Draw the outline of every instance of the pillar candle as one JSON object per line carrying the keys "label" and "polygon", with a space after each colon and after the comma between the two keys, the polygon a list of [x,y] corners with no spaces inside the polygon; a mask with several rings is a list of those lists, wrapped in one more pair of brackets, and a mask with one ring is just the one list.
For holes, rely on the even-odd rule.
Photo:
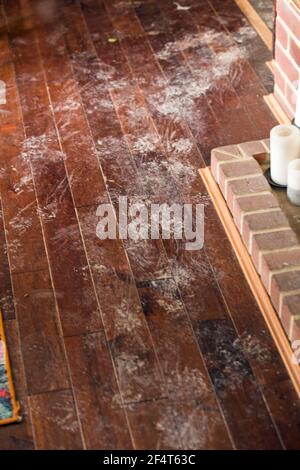
{"label": "pillar candle", "polygon": [[288,164],[293,160],[300,157],[300,132],[298,128],[292,125],[278,125],[271,130],[270,137],[270,148],[271,170],[271,178],[276,183],[283,186],[287,186],[288,170]]}
{"label": "pillar candle", "polygon": [[295,159],[289,163],[288,170],[288,187],[287,192],[289,200],[294,204],[300,206],[300,159]]}
{"label": "pillar candle", "polygon": [[5,104],[6,104],[6,86],[4,81],[0,80],[0,105]]}

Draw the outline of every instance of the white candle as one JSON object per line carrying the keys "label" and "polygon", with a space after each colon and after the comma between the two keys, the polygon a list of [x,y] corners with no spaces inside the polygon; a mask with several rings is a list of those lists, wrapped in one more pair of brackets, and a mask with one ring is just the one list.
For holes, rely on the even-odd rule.
{"label": "white candle", "polygon": [[5,82],[1,80],[0,81],[0,104],[6,104],[6,89]]}
{"label": "white candle", "polygon": [[288,168],[288,187],[287,191],[288,197],[293,204],[300,206],[300,160],[299,158],[290,162]]}
{"label": "white candle", "polygon": [[295,124],[299,129],[300,127],[300,78],[299,80],[297,92],[296,113],[295,111]]}
{"label": "white candle", "polygon": [[283,186],[287,186],[288,170],[288,164],[293,160],[300,157],[300,132],[298,128],[292,125],[278,125],[271,130],[270,137],[270,148],[271,170],[271,177],[274,182]]}

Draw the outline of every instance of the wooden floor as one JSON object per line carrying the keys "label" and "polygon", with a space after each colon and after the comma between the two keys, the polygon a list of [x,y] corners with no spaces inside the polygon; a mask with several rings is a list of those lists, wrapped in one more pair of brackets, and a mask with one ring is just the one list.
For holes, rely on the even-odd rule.
{"label": "wooden floor", "polygon": [[272,30],[273,30],[274,24],[274,1],[272,0],[248,0],[250,4],[260,16],[267,26]]}
{"label": "wooden floor", "polygon": [[[209,164],[211,147],[266,137],[275,122],[262,98],[272,90],[272,77],[264,62],[271,57],[262,42],[243,17],[234,0],[143,0],[81,0],[5,0],[1,2],[0,77],[7,85],[7,105],[0,105],[0,156],[1,162],[0,293],[17,393],[22,405],[24,423],[0,428],[0,449],[81,449],[122,448],[265,449],[300,448],[300,404],[272,340],[198,174],[198,168]],[[179,241],[100,241],[96,236],[96,208],[101,201],[117,205],[118,197],[127,195],[130,201],[205,203],[205,249],[187,252]]]}

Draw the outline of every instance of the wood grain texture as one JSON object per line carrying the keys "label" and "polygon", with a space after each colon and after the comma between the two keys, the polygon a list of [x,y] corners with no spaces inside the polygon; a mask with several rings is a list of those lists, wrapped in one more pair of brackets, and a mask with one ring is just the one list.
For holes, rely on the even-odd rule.
{"label": "wood grain texture", "polygon": [[252,25],[258,33],[270,51],[272,50],[273,44],[273,39],[271,30],[268,27],[259,14],[251,4],[248,0],[235,0],[236,3]]}
{"label": "wood grain texture", "polygon": [[[0,69],[8,88],[7,103],[0,115],[1,170],[0,175],[3,232],[0,241],[0,294],[6,315],[11,355],[17,394],[22,404],[24,423],[0,431],[0,448],[75,449],[162,449],[299,448],[299,420],[300,404],[263,319],[197,170],[209,163],[212,147],[265,137],[275,121],[262,97],[270,92],[270,70],[264,65],[271,55],[233,0],[193,0],[177,2],[187,9],[181,11],[172,0],[132,2],[87,0],[73,1],[4,0],[1,4]],[[96,235],[98,203],[105,202],[118,214],[118,196],[127,196],[130,202],[204,203],[206,243],[203,250],[187,253],[181,240],[100,240]],[[220,330],[225,332],[218,345],[214,340]],[[233,369],[234,357],[238,365]]]}

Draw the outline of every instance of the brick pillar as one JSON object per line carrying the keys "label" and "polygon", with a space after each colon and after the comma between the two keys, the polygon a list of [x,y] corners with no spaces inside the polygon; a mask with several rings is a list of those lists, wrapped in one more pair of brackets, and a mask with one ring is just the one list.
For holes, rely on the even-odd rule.
{"label": "brick pillar", "polygon": [[294,117],[296,102],[296,91],[298,84],[300,73],[300,0],[277,0],[276,5],[275,40],[275,59],[276,63],[275,74],[275,82],[274,95],[290,119]]}

